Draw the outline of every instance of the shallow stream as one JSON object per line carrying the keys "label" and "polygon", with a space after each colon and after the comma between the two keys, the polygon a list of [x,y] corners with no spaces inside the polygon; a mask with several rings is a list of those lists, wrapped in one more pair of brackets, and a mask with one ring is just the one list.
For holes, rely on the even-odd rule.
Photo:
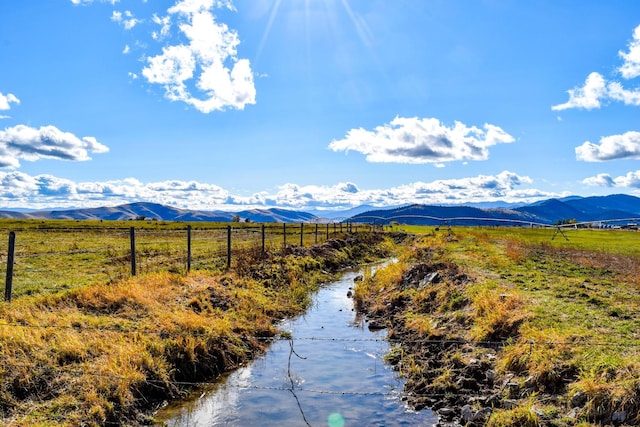
{"label": "shallow stream", "polygon": [[347,296],[356,276],[365,271],[348,271],[338,280],[321,289],[315,296],[314,303],[305,315],[283,322],[282,329],[291,332],[291,339],[276,340],[262,357],[223,378],[195,399],[165,408],[158,416],[165,426],[205,426],[327,426],[332,427],[355,426],[432,426],[437,424],[437,417],[429,409],[417,412],[409,409],[401,398],[403,382],[383,359],[390,349],[384,331],[371,331],[353,309],[353,300]]}

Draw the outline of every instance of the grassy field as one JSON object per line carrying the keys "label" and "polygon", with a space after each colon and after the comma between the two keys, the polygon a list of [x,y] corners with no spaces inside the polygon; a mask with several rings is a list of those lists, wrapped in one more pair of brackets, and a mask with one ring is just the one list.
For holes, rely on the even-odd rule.
{"label": "grassy field", "polygon": [[[293,248],[264,253],[254,247],[237,251],[230,270],[198,270],[187,274],[164,271],[107,281],[93,280],[62,289],[42,288],[0,305],[0,357],[3,361],[0,371],[0,424],[10,426],[68,426],[147,425],[153,421],[149,414],[165,400],[182,396],[189,388],[249,361],[265,349],[270,339],[280,333],[275,325],[282,318],[300,313],[311,303],[311,294],[341,268],[389,256],[394,245],[383,236],[371,233],[342,234],[324,245]],[[76,242],[76,250],[81,251],[105,240],[90,233],[87,238]],[[63,263],[42,268],[51,269],[81,270],[80,266]],[[96,226],[96,232],[103,233],[103,226]],[[61,230],[56,228],[53,235],[57,237]]]}
{"label": "grassy field", "polygon": [[[427,398],[449,394],[451,404],[469,405],[479,425],[506,426],[636,425],[640,420],[640,233],[631,231],[574,229],[565,231],[568,240],[549,229],[455,227],[451,230],[409,226],[401,228],[418,236],[397,265],[356,287],[357,301],[373,316],[390,319],[390,335],[405,345],[391,357],[412,385],[424,384],[413,389]],[[434,370],[434,360],[423,352],[425,345],[410,345],[421,340],[450,341],[460,344],[442,353]],[[438,280],[424,282],[433,271],[439,272]],[[425,271],[419,284],[411,277]],[[464,383],[473,374],[479,378],[471,384]],[[491,381],[485,379],[491,371]]]}
{"label": "grassy field", "polygon": [[[232,256],[237,252],[262,246],[262,227],[264,226],[264,240],[265,250],[273,251],[288,246],[312,246],[345,231],[347,226],[319,224],[305,224],[301,234],[301,224],[205,223],[193,223],[150,221],[118,221],[32,220],[0,219],[0,237],[5,236],[5,244],[0,240],[0,278],[6,279],[8,236],[11,231],[16,235],[15,259],[12,296],[16,298],[27,295],[59,291],[89,284],[109,283],[131,276],[131,252],[130,229],[135,227],[136,261],[136,274],[167,271],[184,273],[189,265],[191,270],[221,271],[227,267],[228,227],[231,227]],[[187,227],[191,227],[191,261],[188,265],[188,248]]]}
{"label": "grassy field", "polygon": [[[0,232],[16,231],[15,300],[0,305],[0,356],[2,360],[0,395],[0,421],[6,425],[133,425],[149,423],[148,411],[165,399],[181,396],[186,386],[239,365],[263,351],[267,338],[278,334],[273,322],[304,310],[313,291],[340,267],[393,254],[400,260],[360,283],[355,290],[356,302],[373,319],[388,323],[390,339],[397,344],[388,358],[407,379],[409,401],[417,407],[467,406],[478,416],[473,425],[514,426],[637,425],[640,418],[640,233],[631,231],[566,229],[566,239],[553,229],[393,226],[413,236],[399,245],[362,232],[359,240],[312,250],[317,237],[309,226],[300,249],[300,233],[274,224],[265,256],[261,255],[255,225],[233,224],[237,238],[231,271],[225,270],[226,224],[196,224],[193,229],[194,269],[186,274],[186,224],[156,222],[0,221]],[[129,277],[129,227],[135,226],[141,269],[137,277]],[[331,231],[331,237],[348,238],[347,234]],[[282,253],[285,238],[290,250]]]}

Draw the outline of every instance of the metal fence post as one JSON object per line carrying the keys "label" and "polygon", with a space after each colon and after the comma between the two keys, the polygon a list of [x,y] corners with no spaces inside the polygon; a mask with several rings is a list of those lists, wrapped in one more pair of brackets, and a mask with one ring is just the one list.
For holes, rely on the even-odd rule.
{"label": "metal fence post", "polygon": [[232,243],[231,238],[231,233],[232,229],[230,225],[227,228],[227,269],[230,269],[231,265],[231,247]]}
{"label": "metal fence post", "polygon": [[191,225],[188,225],[187,228],[187,273],[189,273],[191,268],[191,259],[192,255],[191,248],[191,233],[192,229]]}
{"label": "metal fence post", "polygon": [[301,223],[300,228],[300,246],[303,247],[304,247],[304,243],[303,239],[304,233],[304,223]]}
{"label": "metal fence post", "polygon": [[14,263],[15,241],[15,232],[11,231],[9,234],[8,248],[7,259],[6,278],[5,293],[5,301],[10,302],[12,297],[12,289],[13,269]]}
{"label": "metal fence post", "polygon": [[136,276],[136,254],[135,233],[135,229],[134,227],[130,227],[130,242],[131,274],[132,276]]}

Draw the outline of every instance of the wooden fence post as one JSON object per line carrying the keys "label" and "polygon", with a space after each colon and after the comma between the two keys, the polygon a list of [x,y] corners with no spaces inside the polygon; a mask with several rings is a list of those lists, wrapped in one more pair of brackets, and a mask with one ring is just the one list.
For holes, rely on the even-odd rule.
{"label": "wooden fence post", "polygon": [[327,223],[326,226],[326,240],[329,240],[329,223]]}
{"label": "wooden fence post", "polygon": [[227,269],[229,270],[231,266],[231,248],[232,244],[231,237],[231,233],[232,229],[230,225],[227,228]]}
{"label": "wooden fence post", "polygon": [[303,247],[304,247],[304,243],[303,239],[304,233],[304,223],[301,223],[300,228],[300,246]]}
{"label": "wooden fence post", "polygon": [[286,223],[283,223],[283,251],[287,250],[286,249],[286,244],[287,246],[286,239]]}
{"label": "wooden fence post", "polygon": [[316,222],[315,227],[315,244],[319,243],[318,242],[318,225]]}
{"label": "wooden fence post", "polygon": [[191,233],[192,229],[191,225],[188,225],[187,228],[187,273],[189,273],[191,268],[191,260],[192,256],[191,243]]}
{"label": "wooden fence post", "polygon": [[261,243],[262,251],[261,253],[263,257],[265,253],[265,225],[264,222],[261,226]]}
{"label": "wooden fence post", "polygon": [[12,289],[13,269],[14,263],[15,241],[15,232],[11,231],[9,234],[8,248],[7,259],[6,278],[5,293],[5,301],[10,302],[12,297]]}
{"label": "wooden fence post", "polygon": [[135,233],[135,229],[134,227],[130,227],[130,242],[131,274],[132,276],[136,276],[136,254]]}

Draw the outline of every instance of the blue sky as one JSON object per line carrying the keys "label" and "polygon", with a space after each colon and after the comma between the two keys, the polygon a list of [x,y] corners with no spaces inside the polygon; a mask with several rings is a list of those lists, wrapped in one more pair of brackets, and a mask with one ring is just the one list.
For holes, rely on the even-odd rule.
{"label": "blue sky", "polygon": [[157,202],[183,208],[237,210],[253,207],[279,207],[297,209],[345,209],[364,204],[385,207],[409,203],[452,204],[498,201],[521,203],[570,195],[640,194],[640,1],[586,0],[50,0],[2,0],[0,10],[0,209],[110,206],[137,201]]}

